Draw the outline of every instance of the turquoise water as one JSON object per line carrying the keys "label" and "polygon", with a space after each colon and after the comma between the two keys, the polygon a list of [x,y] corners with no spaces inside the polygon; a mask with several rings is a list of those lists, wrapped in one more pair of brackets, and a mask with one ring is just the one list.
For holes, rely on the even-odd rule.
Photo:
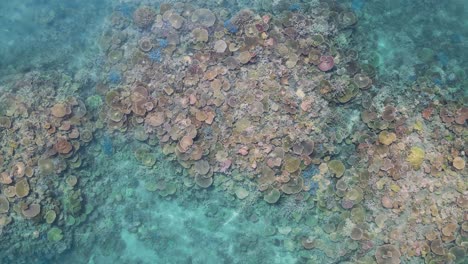
{"label": "turquoise water", "polygon": [[268,1],[154,1],[150,0],[100,1],[26,1],[0,3],[0,263],[349,263],[466,263],[468,246],[467,131],[468,106],[467,71],[468,9],[463,1],[340,0]]}

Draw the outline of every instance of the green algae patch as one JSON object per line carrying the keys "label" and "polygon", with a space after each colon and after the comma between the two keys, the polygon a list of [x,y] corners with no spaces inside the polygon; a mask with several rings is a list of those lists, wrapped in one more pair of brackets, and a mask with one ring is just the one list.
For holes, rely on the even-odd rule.
{"label": "green algae patch", "polygon": [[279,190],[275,188],[271,188],[270,190],[267,190],[264,196],[264,199],[267,203],[272,204],[276,203],[279,199],[281,195],[280,191]]}
{"label": "green algae patch", "polygon": [[48,224],[52,224],[55,221],[56,217],[56,212],[54,210],[51,210],[47,211],[47,212],[44,217],[46,221]]}
{"label": "green algae patch", "polygon": [[61,229],[54,227],[50,229],[47,234],[47,239],[52,242],[57,242],[63,239],[63,233]]}

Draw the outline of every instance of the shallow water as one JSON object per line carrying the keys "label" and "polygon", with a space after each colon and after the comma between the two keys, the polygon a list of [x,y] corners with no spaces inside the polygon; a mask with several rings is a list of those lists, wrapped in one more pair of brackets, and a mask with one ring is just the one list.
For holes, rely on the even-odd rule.
{"label": "shallow water", "polygon": [[0,4],[0,263],[466,263],[468,246],[468,200],[466,158],[468,109],[467,68],[468,9],[463,1],[328,0],[288,1],[152,1],[148,0],[102,1],[13,1]]}

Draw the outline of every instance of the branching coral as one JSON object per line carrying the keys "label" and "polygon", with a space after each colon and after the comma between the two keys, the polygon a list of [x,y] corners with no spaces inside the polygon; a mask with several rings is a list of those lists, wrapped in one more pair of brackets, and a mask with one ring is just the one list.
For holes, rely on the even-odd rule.
{"label": "branching coral", "polygon": [[142,6],[140,7],[134,11],[133,16],[133,20],[136,26],[142,29],[146,29],[152,25],[155,19],[156,15],[156,11],[152,8],[148,6]]}

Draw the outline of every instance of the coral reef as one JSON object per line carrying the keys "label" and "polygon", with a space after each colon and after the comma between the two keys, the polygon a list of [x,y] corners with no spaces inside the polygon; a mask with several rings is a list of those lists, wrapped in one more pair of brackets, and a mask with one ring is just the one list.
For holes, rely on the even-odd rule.
{"label": "coral reef", "polygon": [[[465,71],[450,58],[458,52],[452,49],[441,51],[426,47],[400,62],[411,69],[396,76],[382,69],[384,43],[373,51],[355,43],[361,35],[359,14],[372,4],[354,0],[349,6],[327,1],[258,1],[249,9],[239,1],[221,1],[224,5],[214,3],[127,1],[117,4],[105,23],[99,38],[100,54],[89,63],[99,78],[84,70],[70,76],[63,70],[26,71],[2,77],[0,100],[0,250],[0,262],[11,263],[13,255],[21,263],[58,263],[65,254],[75,260],[87,250],[89,263],[138,262],[145,258],[158,260],[162,263],[258,263],[278,261],[282,263],[465,263],[467,250],[467,124],[468,112],[461,88],[466,86]],[[40,18],[41,23],[50,24],[59,18],[52,14]],[[452,35],[444,47],[463,42],[460,36]],[[116,259],[110,252],[133,252],[136,247],[142,255],[128,253]],[[217,249],[209,250],[181,250],[185,247]],[[29,245],[18,240],[32,240]]]}

